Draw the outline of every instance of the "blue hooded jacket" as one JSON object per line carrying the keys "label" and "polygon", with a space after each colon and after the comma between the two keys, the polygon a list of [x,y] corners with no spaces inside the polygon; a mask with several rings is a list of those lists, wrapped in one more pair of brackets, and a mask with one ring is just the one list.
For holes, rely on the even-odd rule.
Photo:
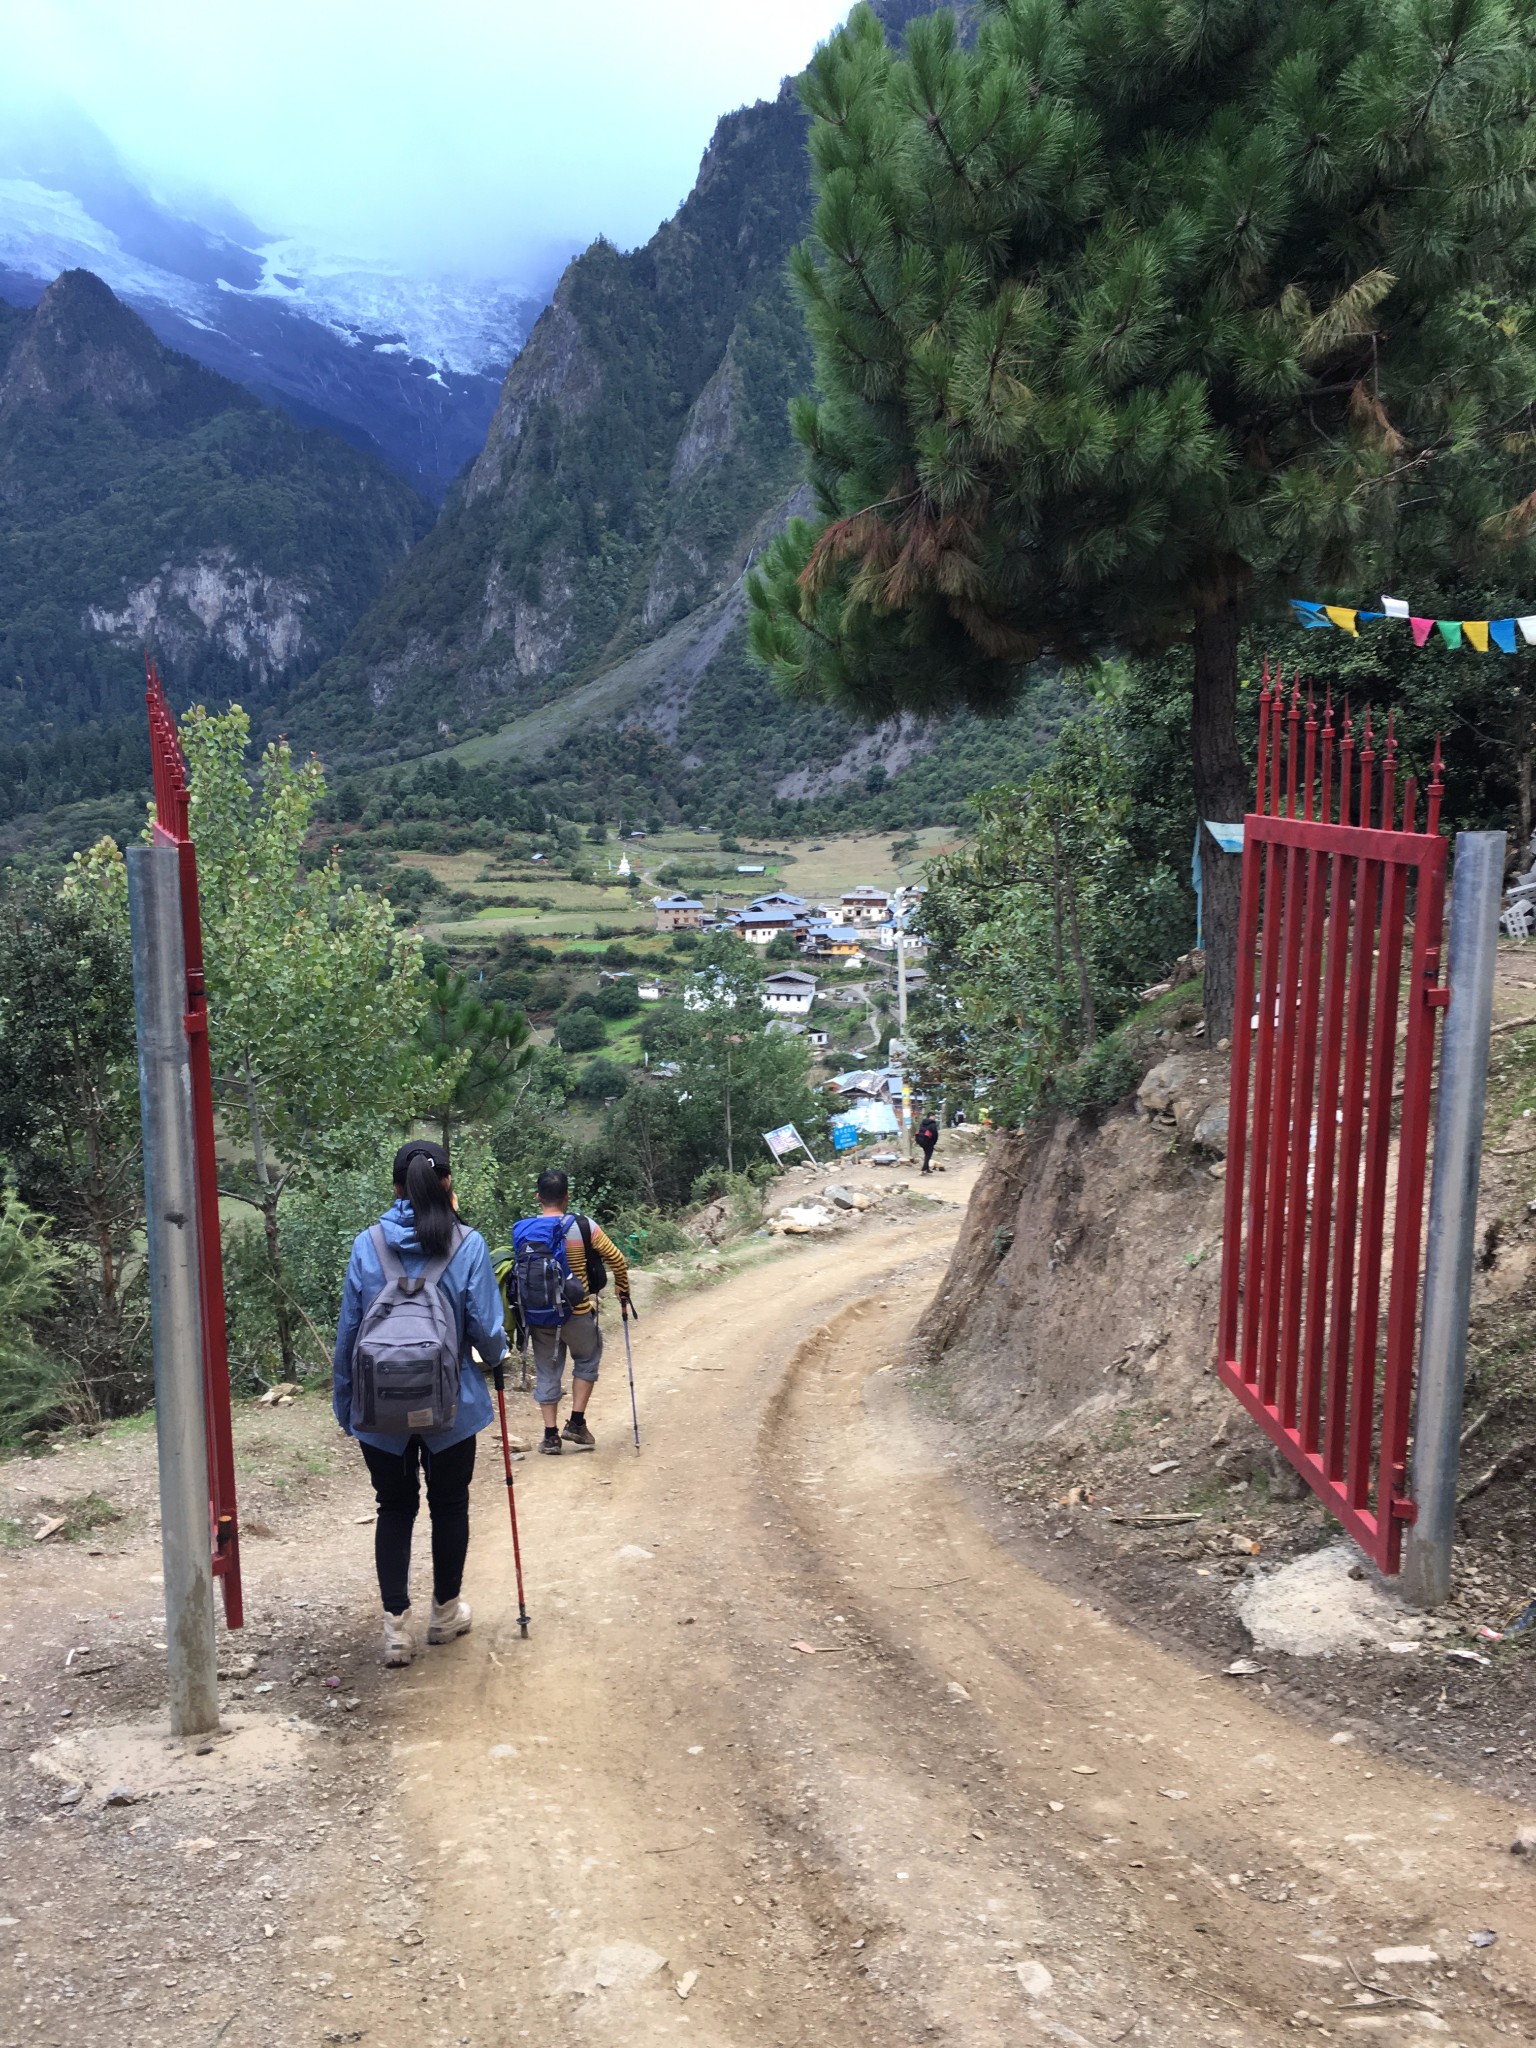
{"label": "blue hooded jacket", "polygon": [[[507,1351],[501,1296],[483,1237],[468,1228],[440,1283],[442,1293],[452,1304],[460,1340],[461,1382],[457,1413],[452,1427],[420,1435],[428,1451],[443,1451],[484,1429],[492,1420],[492,1400],[486,1378],[470,1354],[476,1349],[487,1368],[494,1368]],[[386,1280],[368,1231],[354,1240],[345,1283],[333,1364],[333,1411],[342,1430],[385,1452],[403,1453],[409,1437],[353,1431],[350,1421],[353,1352],[363,1315]],[[428,1264],[416,1237],[414,1213],[408,1201],[397,1200],[380,1220],[386,1238],[412,1277]]]}

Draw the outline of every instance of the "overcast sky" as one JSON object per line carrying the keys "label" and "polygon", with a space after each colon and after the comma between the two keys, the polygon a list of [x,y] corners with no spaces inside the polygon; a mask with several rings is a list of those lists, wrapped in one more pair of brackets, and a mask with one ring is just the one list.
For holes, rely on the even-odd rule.
{"label": "overcast sky", "polygon": [[645,240],[686,194],[719,114],[774,92],[848,11],[848,0],[194,0],[6,0],[0,7],[0,120],[12,97],[36,110],[67,100],[98,125],[161,198],[200,192],[229,198],[265,228],[366,257],[503,275],[527,253],[608,236],[628,247]]}

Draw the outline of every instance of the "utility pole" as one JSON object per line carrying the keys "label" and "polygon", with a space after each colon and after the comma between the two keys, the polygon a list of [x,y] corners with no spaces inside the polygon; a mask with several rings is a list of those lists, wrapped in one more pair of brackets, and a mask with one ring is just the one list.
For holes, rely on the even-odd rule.
{"label": "utility pole", "polygon": [[180,850],[166,843],[130,847],[127,864],[141,1104],[171,1731],[180,1736],[210,1733],[218,1728],[217,1672],[198,1257],[197,1202],[190,1062],[185,1020],[187,989],[182,919]]}
{"label": "utility pole", "polygon": [[1401,1586],[1411,1604],[1427,1608],[1440,1604],[1449,1594],[1455,1526],[1461,1426],[1493,992],[1506,840],[1502,832],[1457,834],[1451,886],[1447,982],[1449,997],[1442,1041],[1413,1441],[1412,1496],[1418,1512],[1405,1540]]}
{"label": "utility pole", "polygon": [[901,1115],[903,1156],[909,1163],[912,1157],[911,1142],[911,1100],[907,1053],[907,1000],[905,922],[905,887],[898,884],[892,899],[895,928],[899,1038],[902,1046],[901,1085]]}

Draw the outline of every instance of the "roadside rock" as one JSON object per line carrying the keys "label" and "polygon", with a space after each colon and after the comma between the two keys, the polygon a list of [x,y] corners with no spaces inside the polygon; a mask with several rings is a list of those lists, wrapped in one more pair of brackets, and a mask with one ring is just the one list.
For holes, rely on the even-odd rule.
{"label": "roadside rock", "polygon": [[769,1229],[777,1234],[804,1235],[831,1229],[835,1221],[833,1211],[819,1204],[812,1203],[788,1207],[770,1220]]}
{"label": "roadside rock", "polygon": [[730,1204],[727,1198],[719,1197],[709,1203],[683,1225],[688,1235],[701,1243],[713,1246],[719,1245],[729,1232],[731,1225]]}
{"label": "roadside rock", "polygon": [[1363,1647],[1383,1647],[1423,1634],[1423,1619],[1409,1613],[1370,1576],[1352,1578],[1360,1554],[1347,1542],[1301,1556],[1276,1571],[1243,1581],[1235,1594],[1236,1611],[1257,1647],[1304,1657],[1357,1652]]}
{"label": "roadside rock", "polygon": [[1204,1051],[1198,1053],[1172,1055],[1151,1069],[1141,1083],[1137,1097],[1139,1111],[1152,1121],[1173,1125],[1184,1142],[1223,1158],[1227,1148],[1227,1104],[1228,1076],[1223,1058]]}

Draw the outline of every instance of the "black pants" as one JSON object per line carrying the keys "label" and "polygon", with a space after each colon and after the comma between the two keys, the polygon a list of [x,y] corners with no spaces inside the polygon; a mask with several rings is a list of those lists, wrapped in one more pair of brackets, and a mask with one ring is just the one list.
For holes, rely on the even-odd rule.
{"label": "black pants", "polygon": [[424,1471],[431,1526],[434,1598],[439,1606],[455,1600],[460,1593],[469,1537],[469,1491],[474,1469],[476,1438],[472,1435],[447,1449],[433,1454],[415,1435],[408,1440],[403,1453],[385,1452],[365,1443],[360,1446],[375,1490],[378,1506],[375,1546],[376,1564],[383,1606],[390,1614],[401,1614],[409,1607],[409,1579],[413,1526],[421,1503],[418,1471]]}
{"label": "black pants", "polygon": [[932,1155],[935,1148],[936,1140],[927,1140],[919,1137],[918,1143],[923,1155],[923,1165],[921,1170],[925,1173],[930,1172]]}

